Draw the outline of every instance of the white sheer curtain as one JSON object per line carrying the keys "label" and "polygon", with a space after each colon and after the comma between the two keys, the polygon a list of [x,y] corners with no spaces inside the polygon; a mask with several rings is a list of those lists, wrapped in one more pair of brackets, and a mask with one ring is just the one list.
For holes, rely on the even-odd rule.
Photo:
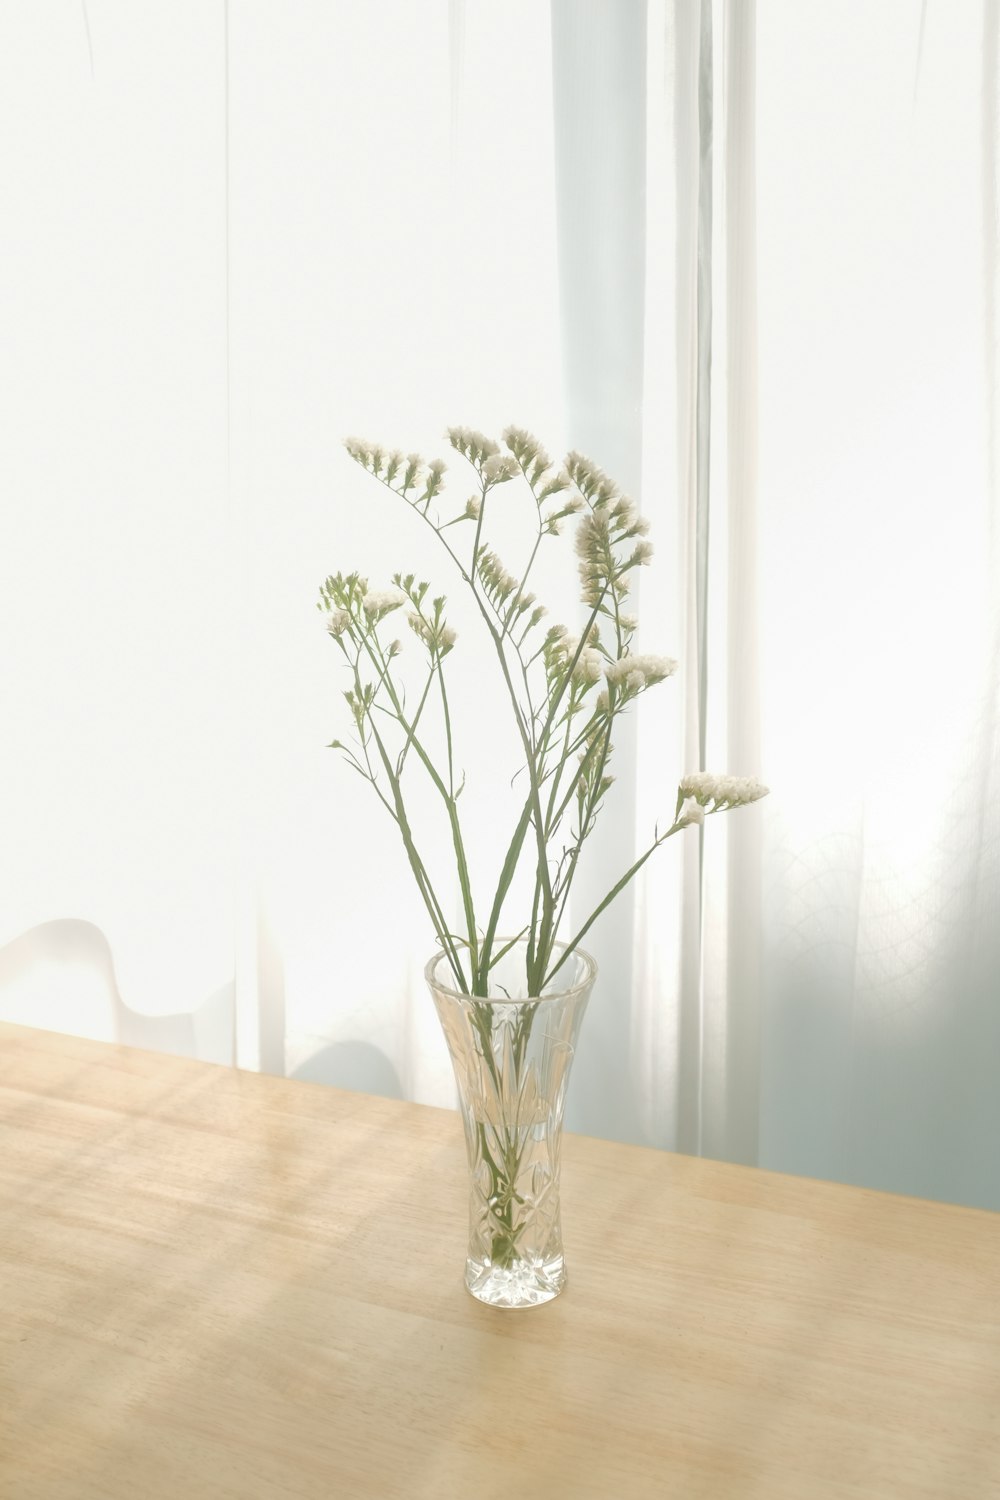
{"label": "white sheer curtain", "polygon": [[[671,842],[591,935],[601,971],[570,1090],[573,1129],[1000,1208],[1000,1026],[996,419],[996,6],[677,2],[411,5],[43,3],[3,11],[3,193],[4,399],[4,827],[0,1015],[448,1105],[454,1088],[420,971],[431,941],[390,822],[324,746],[341,727],[338,674],[312,602],[326,573],[354,565],[379,580],[405,565],[457,594],[427,538],[342,453],[348,432],[443,455],[445,424],[530,426],[555,454],[578,446],[628,486],[652,521],[658,556],[641,581],[641,648],[676,654],[683,670],[647,701],[616,750],[618,783],[583,879],[578,910],[597,900],[670,806],[677,775],[700,764],[765,777],[771,798]],[[467,652],[454,653],[475,880],[491,883],[515,800],[513,747]],[[546,580],[571,623],[574,566]],[[439,870],[448,856],[417,803]]]}
{"label": "white sheer curtain", "polygon": [[0,159],[0,482],[3,544],[0,548],[0,828],[0,1013],[9,1019],[231,1057],[234,785],[235,736],[230,683],[233,606],[226,510],[224,17],[197,4],[153,5],[42,0],[0,7],[0,114],[5,148]]}
{"label": "white sheer curtain", "polygon": [[770,808],[764,879],[765,987],[760,1124],[760,1158],[779,1168],[1000,1208],[1000,643],[1000,564],[997,485],[997,5],[905,4],[757,7],[757,130],[760,632],[762,751],[776,795]]}

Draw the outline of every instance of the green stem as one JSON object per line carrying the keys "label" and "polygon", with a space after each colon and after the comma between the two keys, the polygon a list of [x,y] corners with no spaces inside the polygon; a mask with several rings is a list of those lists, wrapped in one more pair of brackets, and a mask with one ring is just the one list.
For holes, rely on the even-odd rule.
{"label": "green stem", "polygon": [[[528,766],[531,786],[525,815],[519,822],[511,847],[519,855],[531,813],[535,814],[538,861],[535,880],[541,879],[548,904],[553,900],[548,886],[546,852],[535,761],[535,746],[530,727],[525,724],[512,682],[501,635],[490,616],[476,583],[475,564],[481,537],[487,490],[484,482],[473,550],[473,570],[470,576],[435,522],[424,512],[417,511],[431,528],[471,589],[478,608],[492,638],[507,688]],[[474,973],[474,989],[485,994],[490,963],[490,950],[499,917],[499,908],[513,875],[512,869],[503,890],[499,891],[487,930],[487,937],[480,952],[478,974]],[[471,897],[463,882],[463,894],[467,918],[471,905]],[[456,845],[460,879],[463,880],[464,852],[460,854]],[[470,948],[476,952],[475,925],[470,930]],[[404,493],[387,484],[391,492],[406,498]]]}
{"label": "green stem", "polygon": [[440,655],[437,659],[437,674],[439,682],[446,733],[448,763],[449,795],[454,803],[453,751],[451,723],[447,693]]}
{"label": "green stem", "polygon": [[[560,703],[567,689],[571,685],[572,677],[607,593],[605,585],[580,636],[578,644],[564,677],[552,700],[540,738],[542,758],[548,752],[548,737]],[[557,926],[554,922],[555,903],[548,880],[547,859],[536,873],[536,880],[544,877],[541,923],[536,952],[536,963],[547,963],[557,931]],[[539,839],[545,848],[546,832],[539,805]],[[533,774],[531,785],[538,801],[538,788]],[[541,975],[536,973],[538,992],[541,993]]]}
{"label": "green stem", "polygon": [[414,733],[419,723],[434,677],[434,672],[432,668],[425,685],[422,695],[412,722],[412,732],[408,735],[397,761],[397,775],[401,775],[406,755],[411,745]]}
{"label": "green stem", "polygon": [[[610,742],[611,718],[609,714],[603,740],[599,740],[595,737],[592,743],[585,752],[583,759],[575,772],[551,823],[547,831],[550,837],[558,827],[567,807],[575,794],[581,779],[585,775],[593,757],[597,752],[600,744]],[[595,720],[591,720],[587,730],[577,743],[583,743]]]}
{"label": "green stem", "polygon": [[657,838],[650,847],[628,870],[608,893],[568,944],[558,961],[546,975],[544,983],[550,982],[566,960],[573,952],[602,912],[629,882],[662,843],[679,830],[680,825],[674,823],[667,832]]}
{"label": "green stem", "polygon": [[417,851],[407,819],[398,778],[394,774],[389,756],[369,710],[367,715],[383,766],[392,788],[396,818],[411,867],[438,937],[462,993],[469,993],[469,988],[455,947],[449,936],[448,926],[424,865]]}
{"label": "green stem", "polygon": [[512,939],[492,957],[490,967],[492,968],[524,937],[525,933],[529,932],[529,927],[526,926]]}
{"label": "green stem", "polygon": [[562,752],[554,772],[545,818],[546,837],[550,837],[558,823],[552,824],[552,814],[554,804],[561,778],[563,768],[567,762],[573,718],[572,708],[573,700],[571,695],[570,709],[565,716],[565,731]]}
{"label": "green stem", "polygon": [[363,644],[374,665],[380,669],[380,683],[387,691],[397,720],[407,734],[407,746],[411,743],[445,804],[451,830],[459,877],[474,976],[477,968],[477,932],[469,874],[455,797],[446,787],[415,732],[415,726],[409,724],[391,678],[388,663],[382,656],[381,647],[376,652],[371,643],[373,639],[379,647],[377,636],[364,636]]}
{"label": "green stem", "polygon": [[520,600],[525,595],[527,582],[537,554],[543,533],[540,525],[538,533],[524,573],[504,618],[503,628],[505,633],[509,632]]}
{"label": "green stem", "polygon": [[[526,725],[513,685],[504,647],[504,634],[493,622],[477,586],[476,562],[478,558],[488,486],[482,481],[482,498],[473,547],[472,574],[468,573],[435,522],[428,515],[429,506],[418,512],[431,528],[471,588],[479,610],[492,638],[511,702],[526,758],[530,781],[530,790],[505,860],[485,937],[479,952],[478,969],[473,969],[473,988],[478,993],[486,994],[492,946],[503,900],[510,885],[530,822],[534,823],[536,840],[535,892],[542,909],[540,936],[536,954],[549,955],[555,934],[554,921],[555,903],[549,878],[545,826],[541,805],[539,772],[548,750],[548,738],[558,707],[599,613],[609,586],[605,586],[580,637],[580,641],[564,680],[555,694],[538,741],[534,739],[533,724]],[[463,873],[464,856],[455,844],[465,899],[467,872]],[[470,949],[476,953],[474,925],[470,930]],[[406,499],[405,494],[383,480],[387,488]],[[470,895],[466,900],[467,920],[471,907]],[[519,648],[517,656],[526,670]]]}

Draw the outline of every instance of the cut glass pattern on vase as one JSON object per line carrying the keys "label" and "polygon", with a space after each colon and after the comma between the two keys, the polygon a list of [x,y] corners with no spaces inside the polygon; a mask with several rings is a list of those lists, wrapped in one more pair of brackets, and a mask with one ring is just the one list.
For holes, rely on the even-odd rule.
{"label": "cut glass pattern on vase", "polygon": [[477,1299],[497,1307],[525,1307],[547,1302],[564,1290],[566,1280],[560,1217],[560,1154],[565,1096],[581,1021],[597,972],[592,958],[577,949],[540,997],[527,997],[524,983],[526,942],[517,942],[491,972],[491,996],[484,999],[460,994],[447,985],[452,974],[443,953],[428,964],[427,976],[448,1045],[457,1081],[469,1162],[470,1216],[466,1285]]}

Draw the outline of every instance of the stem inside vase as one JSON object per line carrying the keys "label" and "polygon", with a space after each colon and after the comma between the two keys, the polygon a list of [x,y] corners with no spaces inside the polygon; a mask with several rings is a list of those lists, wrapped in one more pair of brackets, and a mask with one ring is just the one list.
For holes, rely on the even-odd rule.
{"label": "stem inside vase", "polygon": [[479,1300],[501,1307],[533,1306],[553,1299],[566,1285],[560,1218],[560,1162],[564,1101],[579,1030],[596,975],[594,960],[578,950],[567,960],[550,992],[537,997],[525,994],[525,942],[512,943],[492,986],[498,993],[485,998],[464,995],[448,987],[449,972],[443,953],[428,964],[427,976],[449,1048],[457,1082],[466,1139],[470,1182],[470,1217],[466,1285]]}

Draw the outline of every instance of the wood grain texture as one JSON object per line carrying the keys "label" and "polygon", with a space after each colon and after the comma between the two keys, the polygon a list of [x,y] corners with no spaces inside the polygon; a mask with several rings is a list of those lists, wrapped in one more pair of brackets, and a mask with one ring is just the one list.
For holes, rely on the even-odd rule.
{"label": "wood grain texture", "polygon": [[562,1175],[570,1289],[547,1307],[508,1313],[479,1306],[462,1287],[465,1237],[464,1148],[457,1114],[40,1032],[0,1025],[0,1494],[7,1500],[468,1500],[518,1495],[576,1500],[808,1499],[842,1497],[995,1500],[1000,1493],[1000,1215],[569,1136]]}

